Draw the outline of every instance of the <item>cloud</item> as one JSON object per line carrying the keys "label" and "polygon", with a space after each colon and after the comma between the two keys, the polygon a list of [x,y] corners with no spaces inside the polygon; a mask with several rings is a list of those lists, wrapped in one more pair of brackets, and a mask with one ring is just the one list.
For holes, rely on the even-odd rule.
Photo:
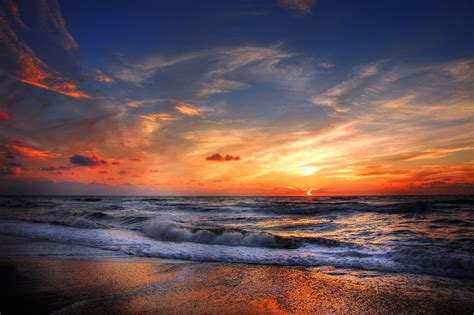
{"label": "cloud", "polygon": [[392,159],[397,160],[403,160],[408,161],[428,159],[437,159],[442,158],[447,156],[451,153],[466,151],[470,151],[474,150],[474,146],[467,146],[465,147],[438,148],[430,149],[415,153],[406,155],[397,156]]}
{"label": "cloud", "polygon": [[1,112],[0,110],[0,121],[9,121],[11,120],[11,116],[8,114],[4,112]]}
{"label": "cloud", "polygon": [[194,106],[190,104],[184,103],[178,103],[175,107],[176,110],[181,113],[188,116],[202,116],[202,114],[200,110]]}
{"label": "cloud", "polygon": [[153,169],[149,171],[152,173],[156,173],[161,171],[158,169]]}
{"label": "cloud", "polygon": [[8,162],[4,163],[5,166],[14,167],[22,167],[23,165],[22,163],[18,162]]}
{"label": "cloud", "polygon": [[51,151],[37,149],[30,147],[20,145],[8,144],[2,144],[1,146],[0,144],[0,149],[4,148],[2,149],[12,150],[22,154],[33,158],[42,159],[46,159],[57,158],[61,156],[61,154],[50,152]]}
{"label": "cloud", "polygon": [[[249,86],[245,83],[225,77],[234,73],[239,70],[243,70],[252,66],[260,66],[257,70],[267,73],[275,69],[281,61],[297,55],[283,51],[282,44],[276,44],[266,47],[253,46],[247,45],[248,46],[227,47],[193,52],[175,56],[171,56],[153,55],[142,61],[124,64],[116,69],[114,76],[125,81],[143,84],[149,82],[153,82],[153,78],[163,73],[162,70],[177,70],[177,66],[187,63],[197,63],[202,64],[205,68],[205,72],[200,74],[202,78],[196,81],[198,89],[195,93],[199,96],[205,96],[211,94],[221,93],[244,88]],[[287,71],[280,75],[291,73],[286,69]],[[195,78],[197,73],[192,73]]]}
{"label": "cloud", "polygon": [[303,16],[312,14],[313,9],[316,3],[316,0],[279,0],[278,2],[280,6],[293,11],[297,14]]}
{"label": "cloud", "polygon": [[197,97],[204,97],[209,95],[226,93],[243,89],[249,87],[249,85],[241,82],[223,79],[215,79],[203,84],[202,87],[197,93]]}
{"label": "cloud", "polygon": [[444,72],[445,71],[457,81],[461,83],[466,82],[472,82],[472,78],[474,77],[474,59],[461,59],[450,62],[443,67]]}
{"label": "cloud", "polygon": [[380,61],[356,67],[351,78],[340,83],[326,90],[325,92],[310,98],[310,102],[316,105],[331,108],[337,112],[344,113],[348,112],[360,104],[359,99],[366,101],[368,101],[367,97],[373,97],[385,87],[393,78],[389,75],[379,77],[378,81],[374,81],[374,77],[376,77],[385,61]]}
{"label": "cloud", "polygon": [[96,78],[97,81],[107,83],[112,83],[113,81],[114,80],[110,77],[106,75],[102,72],[100,70],[96,70],[95,72]]}
{"label": "cloud", "polygon": [[[18,17],[17,6],[10,6],[4,10],[0,10],[0,28],[2,28],[2,33],[0,36],[0,46],[6,53],[5,64],[1,65],[12,77],[21,82],[27,84],[52,91],[78,99],[84,99],[91,97],[79,89],[77,83],[67,79],[58,72],[52,69],[40,58],[20,35],[21,33],[16,31],[16,23],[10,23],[9,16]],[[62,44],[62,48],[71,53],[77,49],[77,45],[74,41],[72,37],[67,31],[57,3],[53,1],[49,2],[46,1],[35,4],[40,6],[39,15],[39,21],[43,24],[43,28],[36,29],[50,31],[40,35],[44,38],[56,35],[61,39]]]}
{"label": "cloud", "polygon": [[175,101],[173,99],[159,98],[155,98],[153,99],[149,99],[129,101],[127,103],[128,106],[133,107],[140,107],[144,105],[159,103],[164,102],[171,102]]}
{"label": "cloud", "polygon": [[74,154],[76,155],[71,156],[69,161],[73,164],[79,166],[90,167],[94,167],[104,165],[108,165],[110,162],[101,158],[100,157],[96,155],[92,155],[91,157],[80,155]]}
{"label": "cloud", "polygon": [[138,116],[149,121],[154,122],[158,120],[165,121],[170,121],[177,120],[180,118],[168,113],[157,113],[153,114],[149,114],[141,115]]}
{"label": "cloud", "polygon": [[36,57],[32,51],[26,49],[26,52],[18,52],[17,57],[19,68],[15,73],[15,77],[21,82],[52,91],[78,99],[86,99],[91,97],[78,89],[78,85],[74,82],[63,79],[59,74],[49,69],[47,65],[41,61],[38,57]]}
{"label": "cloud", "polygon": [[7,159],[14,159],[15,157],[14,153],[12,152],[5,152],[4,154],[4,158]]}
{"label": "cloud", "polygon": [[48,172],[52,172],[64,170],[69,170],[72,168],[69,166],[51,166],[47,167],[43,167],[42,170],[43,171]]}
{"label": "cloud", "polygon": [[327,69],[331,69],[335,67],[335,64],[327,63],[321,63],[318,65],[322,68]]}
{"label": "cloud", "polygon": [[208,156],[204,159],[208,161],[224,162],[233,161],[237,161],[241,160],[240,156],[227,155],[223,156],[222,155],[218,153],[215,153]]}
{"label": "cloud", "polygon": [[78,50],[78,46],[74,39],[67,29],[66,23],[61,13],[60,7],[58,2],[54,0],[44,1],[40,4],[39,12],[41,26],[47,31],[50,36],[55,36],[58,38],[61,45],[64,50],[70,53],[74,53]]}
{"label": "cloud", "polygon": [[19,175],[21,173],[21,169],[17,167],[0,167],[0,175]]}
{"label": "cloud", "polygon": [[132,159],[131,160],[136,162],[140,162],[144,160],[144,156],[140,154],[138,155]]}
{"label": "cloud", "polygon": [[122,170],[118,173],[121,175],[127,175],[131,174],[131,172],[126,170]]}

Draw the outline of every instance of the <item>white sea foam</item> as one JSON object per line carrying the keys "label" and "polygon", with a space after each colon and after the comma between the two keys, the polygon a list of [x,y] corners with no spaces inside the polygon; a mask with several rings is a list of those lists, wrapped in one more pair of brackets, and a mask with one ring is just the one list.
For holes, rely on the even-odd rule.
{"label": "white sea foam", "polygon": [[289,240],[266,233],[252,233],[235,230],[226,231],[224,230],[196,229],[178,226],[175,222],[152,221],[144,229],[145,235],[157,240],[177,242],[190,242],[206,244],[217,244],[231,246],[261,247],[276,248],[284,248],[296,246],[289,238]]}
{"label": "white sea foam", "polygon": [[[343,246],[333,247],[328,247],[312,244],[306,244],[296,249],[238,246],[230,246],[219,244],[206,244],[191,242],[197,237],[192,233],[183,235],[181,229],[171,232],[177,234],[181,238],[189,238],[188,241],[176,242],[155,240],[136,232],[130,231],[106,229],[85,229],[61,226],[54,226],[45,224],[8,221],[0,221],[0,234],[22,236],[69,244],[73,244],[121,252],[131,255],[146,257],[155,257],[181,259],[199,261],[228,262],[261,264],[315,266],[326,265],[347,268],[355,268],[391,272],[399,272],[420,273],[461,277],[473,278],[472,260],[463,262],[465,268],[455,269],[440,268],[437,264],[433,266],[425,263],[417,265],[417,260],[410,260],[410,256],[399,252],[395,255],[386,249],[374,249],[365,248],[357,251]],[[161,230],[169,231],[176,227],[163,226],[158,233],[165,233]],[[235,245],[235,239],[232,235],[230,243]],[[242,241],[239,235],[236,239]]]}

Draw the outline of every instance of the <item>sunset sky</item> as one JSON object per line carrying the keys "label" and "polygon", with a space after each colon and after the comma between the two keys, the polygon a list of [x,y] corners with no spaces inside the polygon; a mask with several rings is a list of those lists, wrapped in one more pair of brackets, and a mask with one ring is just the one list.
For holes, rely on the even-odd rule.
{"label": "sunset sky", "polygon": [[0,0],[0,194],[222,195],[334,195],[474,193],[474,1],[352,1],[321,0],[217,1],[24,1]]}

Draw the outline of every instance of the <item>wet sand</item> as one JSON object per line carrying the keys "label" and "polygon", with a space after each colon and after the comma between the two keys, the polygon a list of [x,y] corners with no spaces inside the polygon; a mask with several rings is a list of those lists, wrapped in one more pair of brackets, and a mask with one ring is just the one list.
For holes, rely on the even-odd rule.
{"label": "wet sand", "polygon": [[[56,312],[65,314],[116,313],[135,314],[139,313],[208,314],[283,314],[290,313],[307,314],[311,313],[324,314],[413,314],[472,314],[474,310],[474,281],[402,274],[389,274],[335,269],[330,267],[313,268],[191,262],[149,258],[134,258],[125,256],[105,257],[98,255],[88,258],[73,254],[68,257],[39,257],[38,253],[31,253],[30,249],[47,246],[46,242],[15,241],[13,247],[11,238],[0,246],[0,269],[2,284],[0,311],[2,315],[32,311],[36,314]],[[68,245],[70,253],[81,253],[81,247]],[[52,247],[61,245],[51,243]]]}

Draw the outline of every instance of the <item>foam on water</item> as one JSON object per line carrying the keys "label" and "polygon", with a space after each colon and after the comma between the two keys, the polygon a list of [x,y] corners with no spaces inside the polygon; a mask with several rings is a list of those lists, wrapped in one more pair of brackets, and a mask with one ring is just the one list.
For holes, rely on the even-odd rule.
{"label": "foam on water", "polygon": [[0,197],[0,234],[19,235],[68,244],[75,244],[141,256],[178,258],[192,260],[312,266],[323,265],[379,270],[387,272],[405,272],[474,278],[474,196],[378,196],[374,197],[331,197],[321,198],[277,197],[52,197]]}
{"label": "foam on water", "polygon": [[219,229],[213,229],[191,228],[179,226],[173,222],[153,221],[144,228],[145,235],[157,240],[177,242],[189,242],[205,244],[215,244],[230,246],[263,247],[272,248],[294,248],[299,246],[297,239],[280,237],[269,233],[262,233],[248,232],[235,229],[231,230]]}
{"label": "foam on water", "polygon": [[[283,265],[316,266],[327,265],[345,268],[353,268],[389,272],[402,272],[427,274],[467,278],[474,279],[474,262],[472,257],[457,257],[453,254],[449,257],[427,252],[405,252],[399,249],[364,247],[356,249],[344,246],[330,247],[312,244],[304,244],[298,248],[290,249],[246,246],[245,242],[237,245],[233,239],[231,245],[195,243],[192,238],[185,241],[159,241],[148,237],[138,232],[109,229],[88,229],[60,226],[52,226],[47,224],[18,222],[3,219],[0,223],[0,234],[27,237],[62,243],[79,245],[119,252],[134,256],[182,259],[196,261],[223,262]],[[447,266],[443,263],[448,258],[451,265]]]}

